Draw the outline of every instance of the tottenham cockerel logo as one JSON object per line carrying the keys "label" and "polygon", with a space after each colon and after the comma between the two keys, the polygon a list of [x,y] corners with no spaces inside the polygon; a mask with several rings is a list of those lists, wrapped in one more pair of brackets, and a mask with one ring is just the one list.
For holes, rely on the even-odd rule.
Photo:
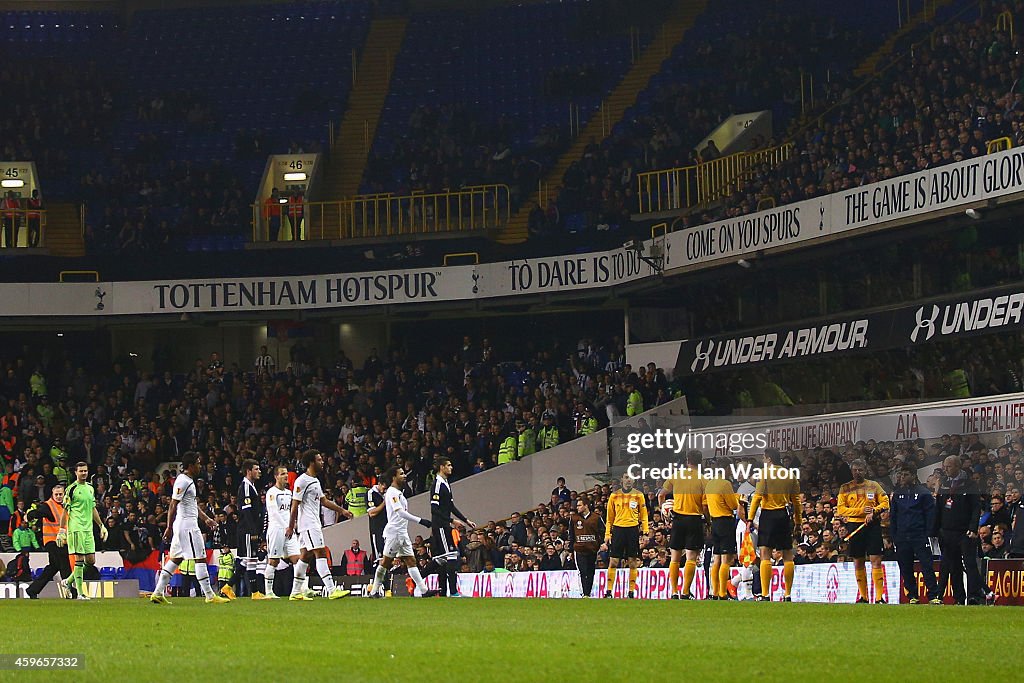
{"label": "tottenham cockerel logo", "polygon": [[695,373],[706,371],[710,363],[710,358],[714,345],[713,340],[707,340],[707,350],[703,349],[705,342],[699,342],[696,346],[694,359],[691,364],[691,372]]}
{"label": "tottenham cockerel logo", "polygon": [[910,340],[916,343],[921,332],[925,330],[923,342],[929,340],[935,335],[936,321],[939,314],[939,307],[936,305],[932,305],[930,314],[926,318],[925,311],[925,307],[919,307],[915,314],[916,322],[916,326],[910,336]]}

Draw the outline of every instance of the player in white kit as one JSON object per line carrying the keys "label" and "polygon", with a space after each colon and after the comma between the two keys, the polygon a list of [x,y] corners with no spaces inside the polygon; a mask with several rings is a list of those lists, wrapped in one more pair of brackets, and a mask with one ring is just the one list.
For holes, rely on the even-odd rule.
{"label": "player in white kit", "polygon": [[382,559],[376,570],[374,580],[366,595],[371,598],[382,597],[382,583],[395,558],[399,559],[406,565],[410,577],[415,585],[414,597],[433,597],[438,591],[428,591],[416,563],[412,544],[408,531],[409,521],[431,528],[431,521],[411,515],[408,509],[408,502],[403,492],[406,482],[406,475],[400,468],[392,467],[381,476],[385,483],[390,482],[390,486],[384,494],[386,511],[388,520],[383,532],[384,544]]}
{"label": "player in white kit", "polygon": [[336,587],[328,563],[320,513],[321,506],[331,509],[347,519],[352,519],[352,514],[326,497],[318,477],[323,467],[323,456],[318,450],[308,450],[303,456],[302,461],[306,469],[294,482],[289,523],[285,533],[286,540],[297,534],[302,558],[296,563],[291,600],[310,600],[303,587],[308,565],[313,562],[331,600],[349,596],[350,591]]}
{"label": "player in white kit", "polygon": [[282,559],[286,560],[294,567],[299,561],[300,548],[297,535],[286,538],[286,532],[290,519],[292,494],[288,486],[288,469],[284,466],[278,466],[275,471],[275,484],[267,490],[265,497],[265,505],[267,513],[267,563],[264,573],[267,597],[277,598],[273,591],[274,576]]}
{"label": "player in white kit", "polygon": [[168,513],[167,528],[163,537],[164,541],[171,540],[169,558],[160,570],[156,586],[149,600],[156,604],[170,604],[165,593],[169,581],[184,559],[194,560],[196,577],[205,596],[205,602],[218,604],[230,602],[227,598],[215,595],[211,585],[206,562],[206,554],[204,540],[198,524],[200,519],[212,529],[217,527],[216,521],[205,514],[197,504],[194,480],[200,469],[195,452],[186,452],[182,458],[181,464],[182,472],[175,480]]}

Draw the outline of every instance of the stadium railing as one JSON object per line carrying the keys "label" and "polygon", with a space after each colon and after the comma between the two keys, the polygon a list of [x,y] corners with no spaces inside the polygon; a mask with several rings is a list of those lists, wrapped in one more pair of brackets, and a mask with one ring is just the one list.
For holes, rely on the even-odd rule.
{"label": "stadium railing", "polygon": [[795,145],[790,142],[779,146],[748,152],[742,152],[689,166],[640,173],[637,177],[640,214],[655,213],[704,206],[729,195],[739,188],[751,168],[764,164],[775,166],[790,159]]}
{"label": "stadium railing", "polygon": [[[282,204],[282,223],[287,216],[291,241],[375,238],[488,231],[503,226],[511,218],[511,195],[509,185],[493,184],[467,187],[452,191],[398,195],[387,193],[363,195],[338,201],[304,202],[300,216],[289,213],[289,205]],[[264,206],[255,204],[251,206],[253,214],[253,242],[269,242]]]}
{"label": "stadium railing", "polygon": [[1003,136],[986,142],[986,153],[989,154],[1010,149],[1013,147],[1011,138]]}

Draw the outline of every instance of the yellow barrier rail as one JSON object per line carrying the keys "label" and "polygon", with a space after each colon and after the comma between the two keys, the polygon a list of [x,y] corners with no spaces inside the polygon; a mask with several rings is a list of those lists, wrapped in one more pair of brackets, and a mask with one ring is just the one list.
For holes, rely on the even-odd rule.
{"label": "yellow barrier rail", "polygon": [[996,17],[995,29],[1008,32],[1010,40],[1012,41],[1014,37],[1014,20],[1012,12],[1009,9],[1001,13]]}
{"label": "yellow barrier rail", "polygon": [[72,282],[83,282],[87,281],[94,282],[100,282],[100,275],[98,271],[92,270],[70,270],[59,272],[59,283]]}
{"label": "yellow barrier rail", "polygon": [[989,154],[1010,149],[1013,147],[1011,138],[1003,136],[986,142],[986,153]]}
{"label": "yellow barrier rail", "polygon": [[283,202],[277,205],[265,203],[253,206],[253,242],[291,242],[315,240],[377,238],[486,231],[504,226],[511,217],[510,187],[503,184],[476,186],[438,193],[417,193],[409,195],[375,194],[328,202],[308,202],[298,205]]}
{"label": "yellow barrier rail", "polygon": [[748,152],[741,152],[696,165],[641,173],[637,175],[640,213],[651,213],[684,209],[705,205],[730,195],[742,186],[751,169],[762,164],[778,165],[791,157],[794,147],[793,143],[787,143],[776,147]]}
{"label": "yellow barrier rail", "polygon": [[47,214],[45,209],[0,208],[0,248],[6,249],[13,248],[39,247],[45,245]]}
{"label": "yellow barrier rail", "polygon": [[443,260],[443,265],[448,266],[451,260],[458,259],[464,259],[472,258],[472,262],[475,266],[479,264],[479,252],[459,252],[457,253],[449,253],[444,255]]}

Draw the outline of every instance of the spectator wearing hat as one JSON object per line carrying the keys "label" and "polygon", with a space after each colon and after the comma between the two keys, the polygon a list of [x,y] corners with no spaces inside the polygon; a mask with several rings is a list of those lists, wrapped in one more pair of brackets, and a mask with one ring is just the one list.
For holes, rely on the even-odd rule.
{"label": "spectator wearing hat", "polygon": [[593,433],[598,430],[598,421],[593,415],[590,407],[585,405],[582,409],[580,417],[578,420],[577,436],[582,437]]}
{"label": "spectator wearing hat", "polygon": [[51,428],[55,412],[48,399],[48,395],[45,394],[40,397],[40,402],[36,407],[36,412],[38,415],[40,421],[46,428]]}
{"label": "spectator wearing hat", "polygon": [[62,452],[56,461],[57,464],[53,471],[53,473],[58,483],[67,486],[71,478],[70,471],[67,464],[67,456]]}
{"label": "spectator wearing hat", "polygon": [[47,477],[43,474],[37,474],[34,478],[26,482],[28,491],[26,495],[20,496],[29,504],[39,501],[46,501],[51,495],[52,485],[47,483]]}
{"label": "spectator wearing hat", "polygon": [[560,441],[560,436],[558,428],[554,423],[554,415],[546,410],[542,418],[542,426],[538,433],[537,442],[538,446],[538,450],[545,450],[557,446]]}
{"label": "spectator wearing hat", "polygon": [[520,458],[526,457],[536,452],[537,446],[537,435],[533,427],[529,425],[523,420],[517,420],[516,427],[518,434],[518,453]]}

